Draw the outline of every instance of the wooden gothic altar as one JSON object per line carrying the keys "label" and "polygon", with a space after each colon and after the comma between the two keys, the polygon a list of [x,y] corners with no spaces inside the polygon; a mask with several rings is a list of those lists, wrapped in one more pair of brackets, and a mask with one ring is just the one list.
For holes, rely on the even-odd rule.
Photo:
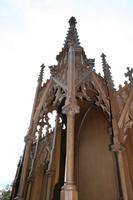
{"label": "wooden gothic altar", "polygon": [[39,76],[35,96],[30,124],[27,135],[25,137],[25,146],[23,155],[19,162],[17,169],[13,187],[11,200],[133,200],[133,108],[133,69],[127,68],[127,73],[124,75],[129,78],[129,82],[125,82],[124,87],[120,86],[118,90],[115,90],[110,70],[110,67],[106,60],[106,56],[103,52],[101,56],[104,77],[96,73],[94,68],[96,60],[87,58],[83,48],[80,45],[76,25],[76,19],[72,16],[69,21],[69,28],[63,48],[57,57],[58,64],[49,67],[51,74],[50,79],[43,83],[43,73],[45,73],[45,66],[42,64]]}

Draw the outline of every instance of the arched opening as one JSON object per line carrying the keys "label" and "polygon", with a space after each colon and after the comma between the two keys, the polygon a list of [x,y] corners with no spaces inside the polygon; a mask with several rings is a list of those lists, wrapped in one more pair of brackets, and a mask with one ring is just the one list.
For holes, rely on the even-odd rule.
{"label": "arched opening", "polygon": [[79,196],[79,200],[100,200],[98,199],[107,200],[117,200],[119,196],[118,192],[117,181],[116,169],[114,156],[112,152],[109,149],[110,140],[110,136],[108,132],[108,124],[105,113],[103,113],[100,109],[94,108],[88,112],[82,121],[78,138],[79,138],[78,145],[78,182]]}

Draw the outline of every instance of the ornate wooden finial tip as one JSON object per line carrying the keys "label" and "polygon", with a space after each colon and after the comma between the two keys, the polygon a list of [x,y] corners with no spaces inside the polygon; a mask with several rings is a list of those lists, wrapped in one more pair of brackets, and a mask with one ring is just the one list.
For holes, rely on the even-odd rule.
{"label": "ornate wooden finial tip", "polygon": [[101,55],[103,65],[104,67],[107,63],[106,62],[106,56],[103,52]]}
{"label": "ornate wooden finial tip", "polygon": [[103,52],[101,55],[102,58],[105,58],[106,56]]}
{"label": "ornate wooden finial tip", "polygon": [[43,63],[40,67],[42,71],[43,69],[44,71],[45,66]]}
{"label": "ornate wooden finial tip", "polygon": [[112,81],[111,70],[110,72],[111,67],[109,65],[106,60],[106,56],[103,52],[101,56],[102,58],[102,62],[103,68],[104,76],[107,82],[111,87],[114,92],[115,90],[113,80]]}
{"label": "ornate wooden finial tip", "polygon": [[39,74],[38,81],[39,82],[41,83],[43,80],[43,76],[45,65],[43,63],[40,67],[41,69]]}
{"label": "ornate wooden finial tip", "polygon": [[70,26],[74,25],[75,26],[77,22],[75,17],[72,16],[69,20],[69,22]]}

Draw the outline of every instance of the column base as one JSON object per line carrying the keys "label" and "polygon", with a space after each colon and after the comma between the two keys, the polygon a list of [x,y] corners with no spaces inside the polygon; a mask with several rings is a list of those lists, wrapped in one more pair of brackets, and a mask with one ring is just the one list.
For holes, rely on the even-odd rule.
{"label": "column base", "polygon": [[60,194],[61,200],[78,200],[78,191],[76,185],[72,184],[66,184],[62,187],[61,192],[61,196]]}
{"label": "column base", "polygon": [[15,197],[14,200],[23,200],[23,198],[22,197],[18,195],[18,196]]}

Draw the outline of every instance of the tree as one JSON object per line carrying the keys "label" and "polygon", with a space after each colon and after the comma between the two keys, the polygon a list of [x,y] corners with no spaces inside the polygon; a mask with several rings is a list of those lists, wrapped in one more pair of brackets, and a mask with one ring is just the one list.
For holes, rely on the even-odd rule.
{"label": "tree", "polygon": [[10,200],[11,192],[12,188],[11,185],[7,185],[4,189],[0,190],[0,200]]}

